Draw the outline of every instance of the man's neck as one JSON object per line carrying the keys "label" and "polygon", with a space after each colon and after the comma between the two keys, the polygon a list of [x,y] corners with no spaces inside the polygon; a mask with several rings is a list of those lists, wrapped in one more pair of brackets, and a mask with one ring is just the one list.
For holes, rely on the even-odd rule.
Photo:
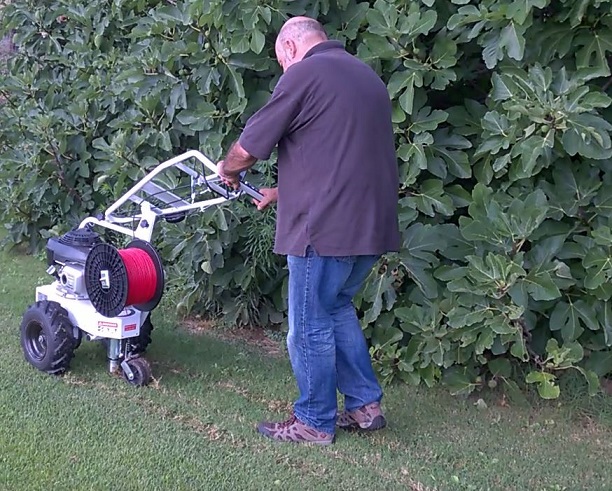
{"label": "man's neck", "polygon": [[302,60],[311,49],[328,40],[318,37],[303,43],[305,44],[302,45],[300,52],[301,51],[299,59]]}

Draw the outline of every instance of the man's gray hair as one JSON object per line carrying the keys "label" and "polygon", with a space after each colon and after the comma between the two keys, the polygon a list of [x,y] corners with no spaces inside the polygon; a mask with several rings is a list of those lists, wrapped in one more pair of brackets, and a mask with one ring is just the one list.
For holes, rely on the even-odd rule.
{"label": "man's gray hair", "polygon": [[313,19],[306,19],[298,19],[294,22],[289,21],[282,27],[278,35],[278,41],[282,42],[288,39],[291,39],[297,42],[303,41],[309,37],[314,35],[322,39],[327,39],[327,35],[322,25],[317,21]]}

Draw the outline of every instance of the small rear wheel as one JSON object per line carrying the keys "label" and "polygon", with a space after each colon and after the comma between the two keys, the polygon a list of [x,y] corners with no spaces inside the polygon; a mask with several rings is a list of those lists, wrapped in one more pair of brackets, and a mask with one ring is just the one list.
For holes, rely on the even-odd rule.
{"label": "small rear wheel", "polygon": [[125,369],[123,372],[124,379],[130,384],[136,386],[145,386],[150,382],[152,375],[151,367],[147,360],[141,357],[137,357],[126,361],[129,368],[132,373],[130,379],[130,375]]}
{"label": "small rear wheel", "polygon": [[26,360],[38,370],[51,374],[58,375],[62,374],[67,370],[74,355],[75,343],[73,332],[74,328],[69,319],[67,311],[57,302],[49,301],[40,301],[30,306],[24,314],[21,325],[20,333],[22,349]]}

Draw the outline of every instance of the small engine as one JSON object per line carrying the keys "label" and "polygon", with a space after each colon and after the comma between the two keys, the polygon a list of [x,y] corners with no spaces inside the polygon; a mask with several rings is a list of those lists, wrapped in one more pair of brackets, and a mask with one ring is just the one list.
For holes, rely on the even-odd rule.
{"label": "small engine", "polygon": [[73,230],[58,238],[50,238],[47,243],[46,251],[47,255],[48,273],[54,276],[59,283],[62,291],[80,298],[87,298],[87,291],[84,276],[85,264],[90,250],[97,244],[102,243],[102,240],[97,233],[87,228]]}

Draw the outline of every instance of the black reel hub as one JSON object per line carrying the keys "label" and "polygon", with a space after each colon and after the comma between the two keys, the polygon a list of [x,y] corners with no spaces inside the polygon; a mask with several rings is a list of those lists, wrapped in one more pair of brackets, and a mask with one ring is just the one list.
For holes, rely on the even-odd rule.
{"label": "black reel hub", "polygon": [[101,314],[107,317],[115,317],[124,309],[128,294],[128,281],[126,268],[117,249],[108,243],[100,243],[92,247],[86,260],[84,273],[86,289],[90,300],[95,309]]}

